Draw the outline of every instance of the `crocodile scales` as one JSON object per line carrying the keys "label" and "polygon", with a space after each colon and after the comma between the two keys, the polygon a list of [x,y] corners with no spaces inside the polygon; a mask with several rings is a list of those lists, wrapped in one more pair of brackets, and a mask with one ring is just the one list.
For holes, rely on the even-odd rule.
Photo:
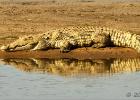
{"label": "crocodile scales", "polygon": [[41,34],[25,36],[18,39],[12,43],[5,45],[1,47],[1,50],[8,51],[27,50],[45,50],[49,49],[60,48],[60,51],[63,52],[67,52],[71,50],[72,49],[80,47],[90,47],[97,48],[111,46],[129,47],[134,49],[138,51],[136,52],[140,52],[140,35],[139,35],[132,33],[118,30],[104,27],[85,26],[79,26],[77,27],[71,27],[63,28],[52,30],[46,32]]}

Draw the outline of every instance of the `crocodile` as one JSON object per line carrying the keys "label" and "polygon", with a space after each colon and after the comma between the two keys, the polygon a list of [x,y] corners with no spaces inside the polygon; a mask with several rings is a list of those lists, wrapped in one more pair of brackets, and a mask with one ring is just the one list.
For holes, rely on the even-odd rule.
{"label": "crocodile", "polygon": [[130,32],[122,31],[120,30],[103,27],[85,26],[80,26],[76,27],[72,26],[74,27],[69,27],[51,30],[48,31],[44,33],[35,35],[30,35],[21,37],[10,44],[4,45],[1,48],[1,50],[5,51],[9,51],[28,50],[45,50],[59,48],[61,52],[68,52],[73,49],[80,47],[88,47],[99,48],[111,46],[127,47],[135,49],[138,52],[140,52],[140,35],[135,34]]}

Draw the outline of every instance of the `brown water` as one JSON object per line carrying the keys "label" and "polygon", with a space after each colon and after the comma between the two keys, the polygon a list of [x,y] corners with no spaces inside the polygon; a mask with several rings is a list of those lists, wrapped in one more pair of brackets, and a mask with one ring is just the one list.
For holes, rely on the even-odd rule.
{"label": "brown water", "polygon": [[140,80],[140,59],[121,59],[99,60],[87,60],[81,61],[83,60],[67,59],[1,59],[0,70],[0,99],[13,100],[32,100],[30,99],[37,100],[65,100],[69,99],[80,100],[91,100],[95,99],[106,100],[139,100],[140,98],[140,84],[139,86]]}

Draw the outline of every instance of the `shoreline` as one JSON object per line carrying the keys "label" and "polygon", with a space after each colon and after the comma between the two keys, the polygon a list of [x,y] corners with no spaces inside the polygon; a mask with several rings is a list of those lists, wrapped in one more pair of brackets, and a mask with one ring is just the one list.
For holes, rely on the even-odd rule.
{"label": "shoreline", "polygon": [[116,58],[120,59],[131,58],[138,58],[140,57],[140,53],[138,53],[134,50],[130,48],[112,47],[114,48],[100,48],[100,49],[88,47],[89,48],[79,48],[69,51],[71,52],[66,53],[62,53],[58,50],[60,49],[55,49],[43,51],[22,51],[10,52],[0,51],[0,59],[13,58],[38,58],[42,59],[40,58],[55,59],[76,59],[80,60],[93,59],[111,59]]}

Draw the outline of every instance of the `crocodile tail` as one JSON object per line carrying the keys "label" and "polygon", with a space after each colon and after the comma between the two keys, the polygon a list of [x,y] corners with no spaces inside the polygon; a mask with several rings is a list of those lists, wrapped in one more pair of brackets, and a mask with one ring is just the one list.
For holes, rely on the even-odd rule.
{"label": "crocodile tail", "polygon": [[110,35],[112,43],[116,46],[127,47],[134,48],[132,49],[138,50],[136,51],[140,53],[140,35],[135,34],[128,32],[119,31],[115,30],[112,30],[112,32],[110,32]]}

